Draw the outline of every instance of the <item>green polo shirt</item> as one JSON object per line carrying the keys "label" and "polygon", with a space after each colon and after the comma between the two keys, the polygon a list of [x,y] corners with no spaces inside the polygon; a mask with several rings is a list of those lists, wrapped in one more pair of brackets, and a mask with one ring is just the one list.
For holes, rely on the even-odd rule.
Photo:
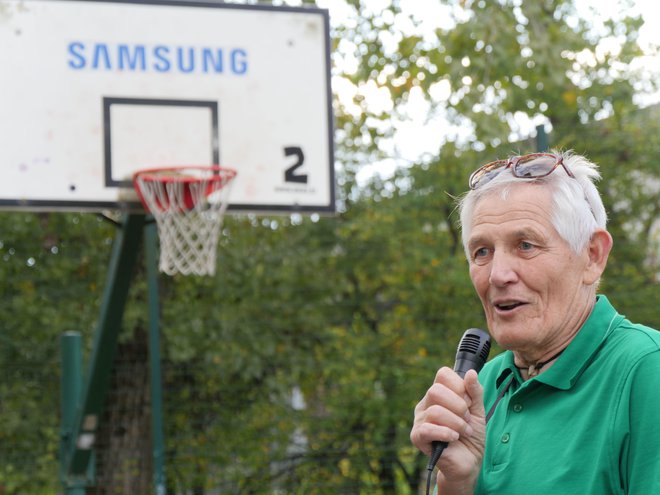
{"label": "green polo shirt", "polygon": [[479,375],[485,390],[485,406],[487,412],[509,380],[514,380],[499,403],[487,425],[485,454],[475,494],[512,495],[547,494],[630,494],[641,495],[660,494],[660,332],[631,322],[617,313],[605,296],[599,296],[594,310],[571,343],[551,367],[536,377],[523,381],[514,365],[512,352],[506,351],[488,362]]}

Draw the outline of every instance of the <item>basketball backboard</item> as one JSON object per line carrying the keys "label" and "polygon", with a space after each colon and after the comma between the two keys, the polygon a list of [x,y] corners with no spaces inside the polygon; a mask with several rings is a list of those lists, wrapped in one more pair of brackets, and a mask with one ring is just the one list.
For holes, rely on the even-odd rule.
{"label": "basketball backboard", "polygon": [[229,210],[265,212],[311,211],[331,213],[335,209],[328,13],[324,9],[225,4],[209,0],[197,1],[0,0],[0,209],[99,210],[139,206],[130,181],[135,170],[163,166],[220,164],[238,171],[231,193]]}

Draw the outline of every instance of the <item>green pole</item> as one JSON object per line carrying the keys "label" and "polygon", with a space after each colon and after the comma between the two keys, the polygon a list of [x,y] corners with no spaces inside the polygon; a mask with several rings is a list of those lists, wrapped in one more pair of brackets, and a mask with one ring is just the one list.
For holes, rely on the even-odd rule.
{"label": "green pole", "polygon": [[546,152],[549,146],[548,141],[548,137],[543,124],[536,126],[537,136],[536,140],[537,142],[537,148],[538,152]]}
{"label": "green pole", "polygon": [[88,366],[88,371],[82,390],[80,402],[73,428],[73,436],[66,458],[68,477],[86,477],[93,465],[93,452],[98,427],[110,382],[112,367],[117,346],[117,342],[136,258],[144,227],[145,214],[129,214],[125,216],[114,243],[107,278]]}
{"label": "green pole", "polygon": [[151,411],[153,466],[154,495],[166,495],[164,460],[164,441],[162,403],[162,388],[160,342],[160,331],[159,324],[160,316],[158,286],[157,231],[156,226],[152,221],[145,224],[145,240],[146,268],[148,288],[149,322],[149,350],[150,372]]}
{"label": "green pole", "polygon": [[60,341],[61,347],[62,368],[61,373],[61,445],[60,450],[61,472],[61,478],[64,490],[64,495],[85,495],[84,482],[78,479],[70,480],[67,471],[66,460],[73,437],[73,426],[76,419],[77,411],[80,406],[80,398],[82,387],[82,363],[81,336],[79,332],[70,331],[63,334]]}

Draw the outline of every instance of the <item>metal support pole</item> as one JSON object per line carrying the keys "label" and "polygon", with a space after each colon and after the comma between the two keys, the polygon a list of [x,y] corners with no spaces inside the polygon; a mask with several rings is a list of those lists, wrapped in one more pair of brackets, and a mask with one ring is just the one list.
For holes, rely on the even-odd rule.
{"label": "metal support pole", "polygon": [[117,346],[117,341],[130,285],[131,277],[137,256],[138,248],[143,232],[145,216],[141,214],[130,214],[125,217],[114,244],[98,322],[88,366],[89,370],[87,374],[73,428],[73,437],[66,456],[67,475],[72,478],[88,476],[93,457],[97,431],[111,377],[111,371]]}
{"label": "metal support pole", "polygon": [[73,436],[73,430],[78,408],[80,407],[80,398],[82,387],[82,363],[81,336],[79,332],[65,332],[61,337],[61,353],[62,363],[61,386],[61,440],[60,449],[61,471],[61,479],[63,483],[64,495],[85,495],[84,483],[68,479],[65,459],[69,451]]}
{"label": "metal support pole", "polygon": [[153,221],[145,224],[145,240],[146,270],[148,290],[149,320],[149,350],[150,372],[151,411],[154,494],[159,495],[166,495],[164,460],[164,441],[162,403],[162,387],[160,341],[160,330],[159,325],[160,315],[158,285],[157,229]]}
{"label": "metal support pole", "polygon": [[547,152],[549,144],[548,143],[548,137],[543,124],[536,126],[537,135],[536,139],[537,143],[537,148],[538,152]]}

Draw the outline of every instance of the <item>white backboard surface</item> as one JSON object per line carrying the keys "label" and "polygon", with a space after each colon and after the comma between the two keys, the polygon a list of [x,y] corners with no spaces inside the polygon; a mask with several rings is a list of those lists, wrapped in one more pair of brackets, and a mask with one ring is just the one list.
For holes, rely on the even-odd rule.
{"label": "white backboard surface", "polygon": [[265,212],[307,211],[330,212],[335,210],[328,15],[326,9],[252,6],[206,2],[169,1],[135,2],[83,0],[0,0],[0,209],[97,210],[137,205],[130,179],[135,170],[160,166],[220,164],[238,170],[231,192],[230,210]]}

